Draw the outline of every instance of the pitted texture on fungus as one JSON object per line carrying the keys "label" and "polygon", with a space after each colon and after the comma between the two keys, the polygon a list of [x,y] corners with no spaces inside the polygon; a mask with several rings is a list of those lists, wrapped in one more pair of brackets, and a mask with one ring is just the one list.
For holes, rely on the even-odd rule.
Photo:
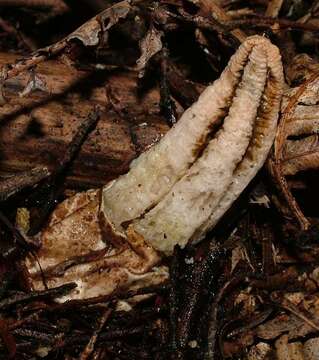
{"label": "pitted texture on fungus", "polygon": [[[168,278],[167,267],[159,266],[162,254],[171,254],[175,245],[185,246],[190,241],[197,242],[215,225],[263,165],[274,139],[282,94],[283,82],[282,65],[278,49],[263,37],[254,36],[244,42],[233,57],[219,79],[206,89],[195,104],[186,111],[176,125],[156,144],[132,163],[128,173],[109,183],[100,191],[93,190],[76,195],[60,204],[53,213],[49,225],[41,234],[42,247],[38,253],[38,260],[42,267],[48,287],[57,286],[73,280],[79,286],[61,301],[68,299],[81,299],[110,294],[120,288],[125,289],[159,283]],[[26,263],[35,289],[44,288],[41,272],[37,262],[31,256]]]}
{"label": "pitted texture on fungus", "polygon": [[[183,247],[190,241],[196,242],[202,239],[207,231],[213,227],[263,165],[274,139],[282,94],[283,78],[281,59],[278,49],[263,37],[253,36],[244,42],[233,57],[219,79],[206,89],[195,104],[186,111],[178,122],[158,143],[132,163],[129,172],[104,189],[102,197],[102,212],[115,231],[124,233],[123,224],[130,222],[131,231],[141,234],[148,243],[160,252],[170,254],[176,243]],[[209,140],[215,130],[213,139]]]}

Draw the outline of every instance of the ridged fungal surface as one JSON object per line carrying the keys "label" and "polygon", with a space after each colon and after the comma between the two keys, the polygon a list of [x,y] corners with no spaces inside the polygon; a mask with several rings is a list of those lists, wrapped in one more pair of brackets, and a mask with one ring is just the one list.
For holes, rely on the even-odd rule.
{"label": "ridged fungal surface", "polygon": [[198,242],[218,221],[244,189],[264,163],[274,139],[283,88],[283,74],[281,60],[278,49],[263,37],[255,36],[246,40],[239,48],[218,80],[206,88],[197,101],[183,115],[177,124],[158,143],[132,163],[130,171],[103,190],[101,211],[116,232],[125,236],[127,227],[132,231],[142,235],[146,242],[159,251],[170,254],[177,243],[183,248],[189,241]]}
{"label": "ridged fungal surface", "polygon": [[[50,288],[73,280],[79,285],[68,298],[85,298],[108,294],[119,288],[136,286],[160,282],[167,278],[167,269],[159,265],[162,256],[171,254],[176,243],[183,247],[189,242],[198,242],[212,229],[253,178],[264,163],[274,140],[284,83],[281,59],[278,49],[265,38],[254,36],[247,39],[233,56],[220,77],[202,93],[197,102],[184,113],[178,122],[161,140],[132,162],[129,172],[105,186],[100,193],[96,191],[79,194],[59,205],[52,215],[51,222],[41,235],[42,247],[37,255]],[[35,288],[43,288],[41,273],[37,261],[29,257],[27,264]]]}

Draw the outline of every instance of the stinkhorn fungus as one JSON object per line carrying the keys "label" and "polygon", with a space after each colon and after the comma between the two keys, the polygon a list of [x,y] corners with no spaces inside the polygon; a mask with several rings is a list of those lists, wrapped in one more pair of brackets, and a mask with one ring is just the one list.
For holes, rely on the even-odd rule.
{"label": "stinkhorn fungus", "polygon": [[[43,289],[43,275],[48,286],[57,286],[73,280],[79,286],[66,297],[80,299],[109,294],[120,288],[129,289],[147,284],[157,284],[167,278],[167,268],[161,264],[162,257],[171,254],[176,244],[183,248],[187,243],[200,241],[216,224],[253,178],[264,163],[274,140],[284,83],[281,59],[278,49],[264,37],[254,36],[244,41],[232,58],[218,80],[204,90],[196,103],[191,106],[161,140],[132,162],[129,172],[108,184],[101,190],[93,190],[78,194],[60,204],[53,213],[49,224],[41,233],[42,246],[38,253],[38,262],[32,256],[26,260],[34,288]],[[42,265],[42,274],[37,262]]]}

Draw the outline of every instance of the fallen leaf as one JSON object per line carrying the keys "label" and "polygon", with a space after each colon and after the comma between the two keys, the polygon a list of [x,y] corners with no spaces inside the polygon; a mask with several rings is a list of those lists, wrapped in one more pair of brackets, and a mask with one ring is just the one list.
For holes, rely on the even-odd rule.
{"label": "fallen leaf", "polygon": [[287,90],[282,106],[282,114],[279,123],[274,146],[274,158],[269,160],[269,168],[276,184],[279,188],[288,205],[289,211],[298,221],[302,230],[308,230],[310,223],[301,210],[297,202],[293,196],[285,175],[294,175],[301,171],[319,168],[318,140],[316,135],[319,131],[319,123],[318,119],[319,107],[317,104],[319,89],[319,77],[318,73],[314,73],[302,84],[298,87]]}
{"label": "fallen leaf", "polygon": [[129,2],[125,0],[116,4],[105,10],[84,24],[79,28],[72,33],[67,37],[67,41],[77,39],[81,41],[85,46],[95,46],[99,44],[100,40],[100,32],[104,33],[116,24],[122,19],[126,18],[131,9]]}
{"label": "fallen leaf", "polygon": [[141,40],[140,45],[141,55],[137,61],[136,64],[136,68],[139,72],[139,77],[143,77],[145,72],[145,68],[150,59],[157,53],[162,50],[162,42],[161,40],[162,32],[157,30],[152,24],[151,26],[147,32],[146,36]]}
{"label": "fallen leaf", "polygon": [[262,342],[261,342],[257,344],[253,346],[252,346],[247,355],[247,360],[267,360],[271,354],[271,347],[269,344]]}
{"label": "fallen leaf", "polygon": [[294,175],[301,171],[319,168],[319,143],[318,136],[319,135],[315,134],[299,140],[287,140],[284,149],[284,159],[282,163],[282,170],[285,175]]}

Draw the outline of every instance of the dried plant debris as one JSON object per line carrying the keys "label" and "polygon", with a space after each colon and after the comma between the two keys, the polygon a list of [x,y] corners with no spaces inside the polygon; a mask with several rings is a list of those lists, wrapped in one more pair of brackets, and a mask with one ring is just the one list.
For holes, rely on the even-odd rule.
{"label": "dried plant debris", "polygon": [[172,1],[34,0],[0,1],[0,177],[0,359],[166,359],[316,360],[318,356],[319,304],[318,232],[319,216],[316,201],[318,195],[318,51],[319,9],[317,1],[264,0]]}
{"label": "dried plant debris", "polygon": [[282,107],[282,114],[279,128],[276,136],[274,158],[273,163],[271,160],[271,171],[282,193],[290,208],[291,212],[299,222],[302,229],[306,230],[310,224],[309,220],[306,218],[292,194],[285,176],[294,175],[300,172],[318,168],[317,137],[318,127],[316,115],[317,109],[318,75],[315,71],[310,78],[296,88],[289,89],[285,95]]}

